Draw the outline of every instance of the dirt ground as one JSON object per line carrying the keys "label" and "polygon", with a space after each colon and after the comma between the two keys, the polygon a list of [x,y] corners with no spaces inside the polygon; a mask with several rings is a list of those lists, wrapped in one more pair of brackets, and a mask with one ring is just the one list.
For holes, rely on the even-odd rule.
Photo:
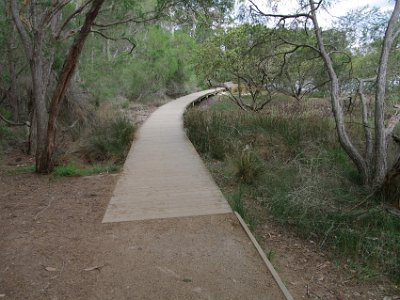
{"label": "dirt ground", "polygon": [[100,224],[118,176],[108,174],[77,178],[57,178],[35,174],[9,175],[0,176],[0,250],[0,295],[6,299],[283,299],[279,291],[244,234],[236,219],[230,214],[188,218]]}
{"label": "dirt ground", "polygon": [[[301,239],[288,229],[281,225],[275,223],[272,219],[267,216],[263,218],[259,216],[257,220],[262,220],[255,230],[255,235],[266,253],[270,253],[272,263],[290,291],[296,296],[295,299],[333,299],[337,300],[350,299],[369,299],[373,300],[378,299],[391,300],[400,299],[400,289],[383,277],[376,279],[367,281],[363,281],[354,274],[347,270],[345,270],[346,264],[335,260],[333,255],[322,251],[314,241]],[[254,207],[252,213],[256,214],[257,207]]]}
{"label": "dirt ground", "polygon": [[[241,255],[251,257],[255,254],[238,247],[239,235],[231,239],[219,238],[221,231],[240,232],[241,228],[231,216],[227,215],[108,224],[100,224],[116,182],[118,175],[104,174],[86,177],[68,178],[30,174],[13,175],[10,171],[15,170],[16,165],[32,165],[32,158],[18,153],[8,155],[0,164],[0,299],[217,299],[222,287],[227,299],[279,299],[280,295],[274,294],[274,288],[266,289],[271,283],[262,279],[263,275],[259,273],[260,280],[254,281],[252,271],[245,265],[237,264]],[[329,254],[321,252],[313,242],[299,239],[286,228],[276,224],[266,217],[255,232],[262,246],[295,299],[382,299],[389,300],[400,299],[400,293],[395,287],[384,281],[363,283],[356,280],[352,274],[344,270],[329,258]],[[179,236],[183,236],[197,243],[185,245],[189,250],[183,253],[176,251],[164,251],[163,244],[172,242],[181,247]],[[199,247],[211,233],[211,244],[207,247]],[[146,259],[149,255],[154,259],[149,269]],[[194,263],[199,266],[196,272],[190,271]],[[215,261],[207,258],[217,253]],[[225,274],[218,273],[222,264]],[[261,295],[260,286],[268,291]],[[175,293],[168,294],[173,285]],[[266,272],[262,268],[256,272]],[[213,227],[219,229],[212,233]]]}
{"label": "dirt ground", "polygon": [[[222,299],[215,296],[221,293],[221,286],[225,287],[226,299],[279,299],[281,295],[256,293],[271,283],[262,279],[264,270],[259,270],[259,283],[250,279],[254,277],[247,265],[236,264],[241,255],[256,256],[244,249],[238,249],[237,241],[243,238],[237,235],[232,239],[220,239],[222,229],[235,233],[242,230],[233,217],[226,215],[107,224],[100,224],[118,176],[107,174],[75,178],[57,178],[32,174],[11,175],[6,172],[14,169],[16,164],[30,163],[28,158],[18,155],[2,162],[0,182],[0,297],[7,299]],[[359,283],[347,272],[337,266],[311,242],[302,240],[269,220],[255,232],[265,250],[272,253],[272,261],[288,288],[296,299],[385,299],[395,299],[396,291],[387,283]],[[189,251],[183,252],[162,249],[164,244],[172,241],[179,247],[183,246],[180,236],[185,236],[194,243],[185,245]],[[220,228],[211,234],[208,247],[203,247],[206,238],[214,228]],[[152,256],[152,268],[148,269],[147,256]],[[168,294],[172,285],[176,293]],[[199,266],[195,272],[191,271],[195,264]],[[216,259],[210,261],[211,253]],[[222,268],[225,274],[219,273]]]}

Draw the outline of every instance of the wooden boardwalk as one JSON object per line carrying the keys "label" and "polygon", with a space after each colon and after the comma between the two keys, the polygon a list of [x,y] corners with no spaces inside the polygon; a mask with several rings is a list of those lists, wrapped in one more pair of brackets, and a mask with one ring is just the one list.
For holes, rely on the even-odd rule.
{"label": "wooden boardwalk", "polygon": [[182,97],[163,106],[153,113],[140,129],[135,142],[128,156],[102,223],[177,217],[183,217],[227,213],[232,212],[227,202],[211,177],[205,166],[184,132],[182,116],[187,106],[202,96],[215,92],[215,90],[207,90]]}
{"label": "wooden boardwalk", "polygon": [[101,239],[100,249],[112,249],[116,247],[115,251],[105,251],[97,260],[106,261],[109,267],[102,270],[94,298],[115,299],[258,299],[274,300],[283,299],[292,300],[279,277],[240,217],[236,218],[228,204],[183,130],[182,116],[187,106],[196,100],[217,90],[208,90],[180,98],[161,107],[151,115],[141,128],[126,161],[103,219],[110,237]]}

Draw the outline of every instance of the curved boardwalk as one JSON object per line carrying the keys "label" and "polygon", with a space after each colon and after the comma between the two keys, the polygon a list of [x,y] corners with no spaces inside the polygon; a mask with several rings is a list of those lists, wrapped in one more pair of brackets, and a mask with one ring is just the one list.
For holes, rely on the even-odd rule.
{"label": "curved boardwalk", "polygon": [[213,299],[217,300],[248,299],[260,300],[265,299],[277,300],[285,298],[220,191],[210,176],[200,158],[187,138],[182,127],[182,115],[186,107],[195,100],[213,91],[209,90],[186,96],[163,106],[153,113],[141,128],[128,157],[103,220],[106,235],[99,238],[99,251],[92,259],[98,265],[105,265],[97,276],[95,285],[89,299]]}
{"label": "curved boardwalk", "polygon": [[211,177],[197,153],[183,131],[182,116],[186,107],[195,100],[205,95],[215,92],[215,90],[207,90],[182,97],[163,106],[153,113],[140,129],[137,139],[128,156],[124,166],[122,175],[119,180],[108,208],[102,222],[114,222],[203,215],[229,213],[231,209]]}

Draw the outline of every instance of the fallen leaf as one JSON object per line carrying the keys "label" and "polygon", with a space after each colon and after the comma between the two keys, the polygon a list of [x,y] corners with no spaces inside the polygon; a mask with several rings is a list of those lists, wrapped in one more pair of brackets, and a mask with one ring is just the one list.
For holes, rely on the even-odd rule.
{"label": "fallen leaf", "polygon": [[100,265],[102,266],[96,266],[85,268],[84,271],[88,271],[99,270],[105,265]]}

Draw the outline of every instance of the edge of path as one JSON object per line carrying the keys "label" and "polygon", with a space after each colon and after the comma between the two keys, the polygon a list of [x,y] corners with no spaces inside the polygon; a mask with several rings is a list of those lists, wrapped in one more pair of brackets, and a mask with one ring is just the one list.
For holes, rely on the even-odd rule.
{"label": "edge of path", "polygon": [[[239,213],[233,210],[234,214],[238,220],[241,225],[242,229],[243,229],[257,251],[260,257],[269,271],[273,277],[279,288],[287,300],[294,300],[293,296],[292,296],[275,269],[272,264],[266,256],[264,251],[259,244],[245,222],[242,218]],[[225,90],[225,88],[216,88],[216,89],[196,99],[190,103],[186,106],[185,111],[191,106],[193,106],[197,103],[202,101],[210,96],[215,95]]]}

